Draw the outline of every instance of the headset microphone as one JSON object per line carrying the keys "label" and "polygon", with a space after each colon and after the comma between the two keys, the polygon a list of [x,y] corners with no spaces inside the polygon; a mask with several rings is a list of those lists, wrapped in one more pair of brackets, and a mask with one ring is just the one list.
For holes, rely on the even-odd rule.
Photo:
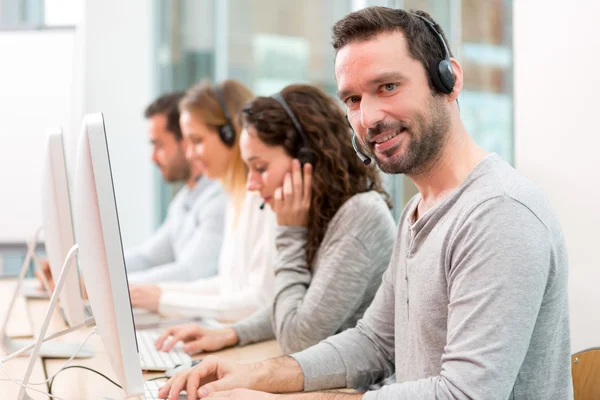
{"label": "headset microphone", "polygon": [[370,165],[372,159],[363,153],[359,150],[356,141],[356,135],[354,130],[349,120],[347,115],[346,114],[346,119],[349,126],[352,132],[352,145],[354,150],[364,165]]}
{"label": "headset microphone", "polygon": [[353,130],[352,140],[352,144],[355,151],[357,155],[363,163],[363,164],[368,166],[372,162],[371,158],[367,156],[360,151],[358,150],[356,142],[356,135]]}

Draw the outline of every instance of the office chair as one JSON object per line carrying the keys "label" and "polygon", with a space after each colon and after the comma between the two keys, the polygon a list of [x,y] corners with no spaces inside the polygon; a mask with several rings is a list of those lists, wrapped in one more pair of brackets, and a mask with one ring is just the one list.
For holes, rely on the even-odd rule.
{"label": "office chair", "polygon": [[574,394],[574,400],[595,400],[600,399],[600,347],[589,349],[573,354],[571,359],[572,375]]}

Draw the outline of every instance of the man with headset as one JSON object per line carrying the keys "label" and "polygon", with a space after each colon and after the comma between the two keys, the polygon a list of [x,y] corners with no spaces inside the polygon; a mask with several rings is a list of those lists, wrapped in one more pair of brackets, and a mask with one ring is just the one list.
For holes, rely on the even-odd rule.
{"label": "man with headset", "polygon": [[[201,171],[186,159],[186,145],[179,124],[179,114],[178,104],[184,95],[183,91],[165,94],[157,98],[146,108],[144,115],[148,123],[149,140],[152,146],[152,160],[160,170],[164,180],[169,183],[184,182],[183,186],[170,203],[166,219],[154,234],[145,242],[139,246],[126,250],[125,257],[129,283],[160,283],[173,280],[188,281],[209,277],[216,274],[223,232],[226,197],[219,183],[201,176]],[[47,261],[38,276],[43,273],[53,287],[53,282]]]}
{"label": "man with headset", "polygon": [[358,138],[357,153],[366,165],[373,156],[384,173],[406,173],[420,191],[407,205],[399,223],[398,233],[390,265],[375,299],[356,328],[345,331],[297,354],[249,365],[239,365],[212,358],[170,380],[160,393],[163,397],[187,387],[202,397],[240,399],[274,399],[280,396],[271,394],[349,387],[366,387],[396,372],[396,383],[362,394],[316,392],[285,396],[290,399],[571,399],[570,352],[566,248],[560,227],[542,192],[495,154],[488,154],[473,142],[460,118],[457,98],[463,87],[463,75],[460,65],[452,57],[440,28],[426,13],[372,7],[350,14],[333,26],[333,44],[336,51],[335,70],[340,99],[346,104],[349,120]]}

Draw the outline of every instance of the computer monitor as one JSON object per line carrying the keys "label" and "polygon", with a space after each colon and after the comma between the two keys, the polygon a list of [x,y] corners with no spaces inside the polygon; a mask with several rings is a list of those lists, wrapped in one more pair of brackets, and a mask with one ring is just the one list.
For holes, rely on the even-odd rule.
{"label": "computer monitor", "polygon": [[[62,132],[59,128],[49,132],[46,139],[41,187],[42,226],[45,240],[45,246],[53,276],[57,281],[67,255],[74,244],[74,239],[69,192]],[[84,303],[82,299],[77,268],[70,268],[66,275],[62,289],[59,294],[60,307],[66,323],[72,327],[83,322],[85,318],[84,309]],[[81,348],[79,343],[62,341],[43,343],[38,352],[38,356],[53,358],[88,358],[94,356],[93,346],[87,344]],[[15,290],[9,307],[0,326],[0,341],[5,350],[9,353],[16,352],[32,343],[30,339],[9,338],[5,330],[13,310],[18,291]],[[29,261],[36,249],[30,249],[22,267],[17,288],[24,283],[23,277],[29,268]]]}
{"label": "computer monitor", "polygon": [[[52,274],[56,281],[59,277],[64,261],[70,249],[75,243],[71,213],[71,206],[62,131],[57,130],[51,132],[47,135],[41,198],[42,202],[42,216],[45,247]],[[74,326],[84,320],[84,304],[82,299],[77,268],[70,268],[65,283],[59,295],[60,304],[69,325]]]}
{"label": "computer monitor", "polygon": [[115,196],[103,115],[97,112],[84,117],[79,139],[74,183],[73,200],[74,224],[79,250],[80,267],[99,334],[114,370],[127,396],[140,395],[144,393],[144,384],[140,362],[129,292]]}

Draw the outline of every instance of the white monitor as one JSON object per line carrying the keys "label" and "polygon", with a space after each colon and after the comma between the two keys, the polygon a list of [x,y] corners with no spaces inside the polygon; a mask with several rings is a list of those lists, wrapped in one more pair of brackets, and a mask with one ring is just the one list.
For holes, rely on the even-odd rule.
{"label": "white monitor", "polygon": [[[64,151],[62,133],[59,129],[51,132],[47,135],[43,167],[43,178],[41,184],[42,227],[44,233],[46,250],[53,276],[57,281],[66,258],[74,243],[74,237]],[[59,295],[60,304],[66,323],[72,327],[83,322],[85,318],[83,301],[81,295],[78,273],[76,268],[69,268]],[[94,355],[93,347],[89,345],[82,347],[77,343],[63,341],[44,343],[38,351],[38,356],[53,358],[88,358]],[[4,348],[9,352],[16,352],[20,349],[31,344],[31,340],[10,338],[4,332],[11,315],[18,292],[15,290],[9,308],[0,327],[0,339]],[[23,278],[29,267],[29,262],[34,255],[35,249],[30,247],[26,256],[19,278],[18,287],[24,283]]]}
{"label": "white monitor", "polygon": [[84,117],[79,139],[74,183],[73,200],[74,224],[79,250],[80,267],[86,287],[90,304],[96,321],[97,329],[117,377],[127,396],[140,395],[144,393],[144,387],[130,299],[112,176],[103,114],[89,114]]}
{"label": "white monitor", "polygon": [[[42,210],[43,230],[47,255],[53,277],[57,280],[67,254],[75,242],[71,214],[71,204],[69,196],[69,191],[62,131],[58,130],[49,133],[47,137],[44,165],[44,174],[42,184]],[[84,320],[84,304],[82,299],[77,268],[71,268],[59,296],[60,304],[63,309],[68,325],[73,326]]]}

